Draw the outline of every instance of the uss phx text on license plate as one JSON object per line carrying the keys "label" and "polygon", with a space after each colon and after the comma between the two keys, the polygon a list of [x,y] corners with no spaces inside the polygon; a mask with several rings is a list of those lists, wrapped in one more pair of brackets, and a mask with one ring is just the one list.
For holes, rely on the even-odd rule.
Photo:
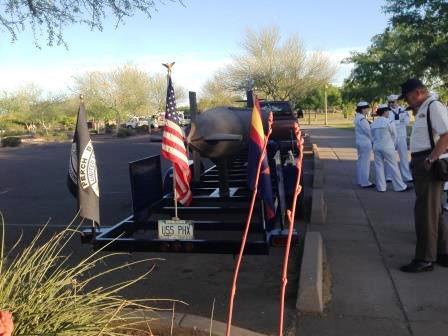
{"label": "uss phx text on license plate", "polygon": [[194,226],[192,221],[186,220],[158,220],[158,235],[159,239],[166,240],[194,240]]}

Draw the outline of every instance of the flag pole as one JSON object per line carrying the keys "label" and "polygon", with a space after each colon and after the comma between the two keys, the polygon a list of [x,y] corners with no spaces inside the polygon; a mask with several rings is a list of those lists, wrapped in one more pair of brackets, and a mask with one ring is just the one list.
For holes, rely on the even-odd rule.
{"label": "flag pole", "polygon": [[[173,181],[174,209],[174,218],[172,219],[178,220],[178,206],[177,201],[176,182],[176,174],[174,165],[172,162],[173,176]],[[169,80],[171,75],[172,68],[174,64],[174,61],[173,63],[169,63],[163,64],[167,69],[167,80]]]}
{"label": "flag pole", "polygon": [[174,167],[174,164],[173,166],[173,186],[174,202],[174,206],[175,214],[174,219],[177,220],[179,219],[178,216],[177,197],[176,186],[176,175]]}

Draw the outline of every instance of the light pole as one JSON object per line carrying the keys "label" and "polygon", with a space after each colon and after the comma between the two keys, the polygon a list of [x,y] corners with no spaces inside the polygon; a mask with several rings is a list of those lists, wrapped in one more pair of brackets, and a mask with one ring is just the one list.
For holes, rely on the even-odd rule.
{"label": "light pole", "polygon": [[328,86],[329,85],[325,84],[324,91],[324,103],[325,119],[325,126],[329,125],[328,124],[328,114],[327,116],[328,112],[327,99],[327,92]]}

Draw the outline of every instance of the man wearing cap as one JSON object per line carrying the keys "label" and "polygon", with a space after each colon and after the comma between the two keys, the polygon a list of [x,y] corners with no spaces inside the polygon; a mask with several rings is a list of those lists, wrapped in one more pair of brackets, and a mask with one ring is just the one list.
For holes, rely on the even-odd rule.
{"label": "man wearing cap", "polygon": [[389,119],[395,123],[397,134],[396,142],[395,146],[400,158],[399,167],[401,173],[402,179],[406,182],[412,182],[412,177],[409,165],[408,149],[407,142],[407,127],[410,122],[410,118],[408,112],[403,108],[398,105],[398,95],[390,95],[388,98],[388,103],[391,110],[389,113]]}
{"label": "man wearing cap", "polygon": [[356,146],[358,155],[357,166],[357,184],[363,188],[370,188],[374,186],[369,180],[371,155],[372,151],[372,137],[370,128],[370,124],[366,117],[370,109],[369,104],[364,101],[357,103],[355,119],[354,118]]}
{"label": "man wearing cap", "polygon": [[[400,98],[404,98],[415,112],[415,122],[412,130],[410,147],[411,153],[411,168],[414,180],[416,199],[414,210],[415,227],[417,239],[414,261],[400,268],[404,272],[417,272],[432,271],[434,262],[448,268],[448,227],[442,217],[441,195],[443,182],[436,179],[431,171],[432,164],[448,149],[448,112],[445,106],[431,96],[423,83],[418,79],[412,78],[401,85],[402,93]],[[432,130],[435,146],[432,148],[427,120],[428,112]]]}
{"label": "man wearing cap", "polygon": [[379,192],[385,192],[387,187],[385,176],[385,168],[389,172],[394,190],[399,192],[407,190],[407,186],[403,181],[399,171],[395,149],[396,135],[397,133],[395,123],[391,122],[389,118],[390,109],[387,104],[382,104],[377,108],[376,115],[378,116],[372,124],[371,129],[373,140],[374,159],[376,176],[376,187]]}

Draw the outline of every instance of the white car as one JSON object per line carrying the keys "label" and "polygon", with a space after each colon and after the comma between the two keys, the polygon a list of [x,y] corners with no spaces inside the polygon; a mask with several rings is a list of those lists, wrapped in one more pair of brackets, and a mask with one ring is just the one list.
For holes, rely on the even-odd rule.
{"label": "white car", "polygon": [[125,123],[126,128],[130,129],[134,129],[144,127],[153,128],[157,128],[158,126],[157,120],[154,119],[150,117],[132,117]]}

